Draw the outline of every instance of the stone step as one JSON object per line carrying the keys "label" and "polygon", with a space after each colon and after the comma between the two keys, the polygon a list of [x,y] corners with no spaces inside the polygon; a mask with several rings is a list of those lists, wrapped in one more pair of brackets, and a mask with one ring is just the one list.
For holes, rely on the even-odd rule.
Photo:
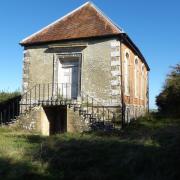
{"label": "stone step", "polygon": [[84,116],[87,117],[91,117],[93,115],[90,113],[85,113]]}
{"label": "stone step", "polygon": [[86,113],[86,110],[84,110],[80,109],[79,112],[80,115],[82,115]]}

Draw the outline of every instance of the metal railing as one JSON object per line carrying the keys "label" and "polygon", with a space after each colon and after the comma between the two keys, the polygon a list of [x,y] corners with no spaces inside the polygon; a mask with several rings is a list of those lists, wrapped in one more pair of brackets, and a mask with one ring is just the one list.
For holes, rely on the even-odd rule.
{"label": "metal railing", "polygon": [[[88,119],[92,124],[96,124],[100,126],[105,124],[111,128],[115,128],[116,124],[115,123],[115,113],[107,107],[93,97],[89,96],[86,92],[80,92],[78,95],[77,89],[72,87],[72,84],[68,83],[48,83],[46,84],[37,84],[34,86],[22,96],[21,107],[21,111],[28,110],[35,106],[40,105],[46,106],[59,105],[68,105],[79,111],[81,115],[83,115],[85,119]],[[77,101],[77,97],[79,97],[78,99]]]}
{"label": "metal railing", "polygon": [[81,92],[81,105],[86,111],[87,115],[91,116],[90,117],[90,122],[92,122],[92,128],[97,129],[102,129],[106,128],[106,130],[117,129],[121,127],[117,126],[115,116],[115,112],[110,109],[99,101],[95,99],[96,98],[90,96],[84,92]]}
{"label": "metal railing", "polygon": [[120,127],[116,125],[115,118],[115,112],[97,100],[93,97],[89,96],[86,92],[78,92],[77,88],[72,86],[72,84],[68,83],[48,83],[46,84],[36,84],[21,96],[16,99],[7,102],[7,105],[2,109],[0,105],[0,124],[7,123],[15,119],[15,117],[28,111],[32,108],[39,105],[45,106],[64,105],[68,105],[69,107],[73,107],[75,111],[79,111],[79,114],[84,117],[84,119],[89,121],[93,129],[116,129]]}
{"label": "metal railing", "polygon": [[37,84],[33,86],[30,90],[25,93],[22,97],[21,106],[24,108],[21,110],[26,110],[35,106],[40,105],[52,105],[66,102],[76,98],[78,96],[75,96],[77,92],[74,92],[74,88],[73,90],[70,83],[48,83],[46,84]]}
{"label": "metal railing", "polygon": [[10,99],[4,102],[0,103],[0,125],[12,123],[11,122],[16,119],[17,115],[18,117],[20,113],[20,104],[21,96],[17,96],[15,97]]}

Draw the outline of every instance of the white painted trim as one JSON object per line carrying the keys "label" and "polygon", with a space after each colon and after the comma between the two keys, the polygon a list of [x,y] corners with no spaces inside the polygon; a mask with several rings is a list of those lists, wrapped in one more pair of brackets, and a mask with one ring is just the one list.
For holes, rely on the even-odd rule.
{"label": "white painted trim", "polygon": [[111,61],[111,66],[120,66],[120,61],[116,60],[112,60],[114,61]]}
{"label": "white painted trim", "polygon": [[120,76],[120,71],[116,70],[115,71],[111,71],[112,76]]}
{"label": "white painted trim", "polygon": [[111,86],[119,86],[120,85],[120,81],[118,80],[111,80]]}
{"label": "white painted trim", "polygon": [[139,60],[138,56],[135,56],[134,59],[134,65],[136,65],[135,61],[136,61],[137,59],[139,64]]}
{"label": "white painted trim", "polygon": [[120,51],[112,51],[111,53],[111,57],[119,57],[120,55]]}
{"label": "white painted trim", "polygon": [[144,73],[143,67],[145,67],[143,62],[141,65],[141,96],[140,97],[143,101],[144,99],[144,88],[145,90],[144,86],[145,82]]}
{"label": "white painted trim", "polygon": [[130,57],[130,50],[126,48],[124,51],[124,55],[126,55],[127,52],[129,55],[129,59]]}
{"label": "white painted trim", "polygon": [[119,33],[124,33],[124,31],[119,27],[108,17],[98,8],[91,2],[90,3],[89,1],[85,3],[79,7],[65,15],[65,16],[62,17],[50,24],[38,31],[27,37],[23,39],[20,43],[22,43],[28,39],[34,36],[48,28],[59,22],[65,18],[79,10],[88,4],[89,4],[99,12],[102,16],[103,17],[110,23],[111,23],[111,25],[115,27],[117,31],[118,29]]}
{"label": "white painted trim", "polygon": [[118,90],[112,90],[112,91],[111,95],[114,96],[120,95],[120,91]]}
{"label": "white painted trim", "polygon": [[115,40],[111,42],[111,48],[121,47],[120,46],[120,41]]}
{"label": "white painted trim", "polygon": [[[138,93],[137,95],[138,91],[138,87],[139,89],[138,84],[138,78],[137,80],[138,72],[138,68],[139,60],[138,56],[135,56],[134,59],[134,94],[135,98],[138,98]],[[137,59],[138,63],[136,65],[136,61]]]}
{"label": "white painted trim", "polygon": [[143,68],[144,66],[145,68],[144,63],[142,63],[141,68],[141,72],[144,73],[143,70],[144,72]]}
{"label": "white painted trim", "polygon": [[[60,58],[64,56],[62,55],[65,55],[65,57],[76,57],[78,60],[79,65],[78,63],[79,68],[78,77],[79,77],[78,80],[78,97],[76,98],[80,97],[80,94],[82,86],[82,69],[83,53],[81,52],[77,52],[73,51],[75,52],[68,52],[56,53],[55,55],[58,62],[58,65],[56,68],[55,66],[53,67],[58,69],[57,70],[57,74],[55,73],[54,78],[54,83],[57,83],[59,81],[58,74],[59,68],[58,66],[59,66]],[[55,71],[55,70],[54,68],[54,73]]]}
{"label": "white painted trim", "polygon": [[[130,94],[130,87],[129,89],[130,85],[130,81],[129,80],[130,76],[129,72],[130,58],[130,53],[129,49],[126,48],[124,52],[124,88],[125,86],[124,90],[124,94],[127,96],[131,95]],[[127,60],[126,55],[128,53],[129,57]]]}

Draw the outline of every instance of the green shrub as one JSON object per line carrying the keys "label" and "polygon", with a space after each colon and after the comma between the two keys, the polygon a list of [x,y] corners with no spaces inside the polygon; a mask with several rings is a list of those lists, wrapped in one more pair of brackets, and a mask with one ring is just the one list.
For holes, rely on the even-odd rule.
{"label": "green shrub", "polygon": [[18,90],[13,92],[0,91],[0,103],[4,102],[15,97],[19,96],[20,94],[20,93]]}
{"label": "green shrub", "polygon": [[165,84],[162,91],[156,98],[156,103],[158,107],[160,113],[162,113],[162,114],[174,117],[180,117],[180,64],[178,64],[174,67],[173,67],[165,82]]}

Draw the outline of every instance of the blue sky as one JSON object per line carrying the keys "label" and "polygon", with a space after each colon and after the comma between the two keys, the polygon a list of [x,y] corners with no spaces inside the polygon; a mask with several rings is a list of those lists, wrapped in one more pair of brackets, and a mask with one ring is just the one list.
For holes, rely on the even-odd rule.
{"label": "blue sky", "polygon": [[[177,64],[180,60],[180,12],[179,8],[180,6],[180,1],[176,0],[153,0],[149,1],[141,0],[92,0],[101,10],[128,33],[128,34],[140,49],[145,57],[151,69],[150,74],[150,107],[155,108],[155,97],[160,92],[165,78],[170,66]],[[0,90],[13,90],[21,88],[22,74],[22,54],[23,48],[18,44],[20,40],[33,33],[57,19],[81,5],[87,1],[83,0],[32,0],[28,1],[20,0],[1,0],[0,3],[0,76]]]}

